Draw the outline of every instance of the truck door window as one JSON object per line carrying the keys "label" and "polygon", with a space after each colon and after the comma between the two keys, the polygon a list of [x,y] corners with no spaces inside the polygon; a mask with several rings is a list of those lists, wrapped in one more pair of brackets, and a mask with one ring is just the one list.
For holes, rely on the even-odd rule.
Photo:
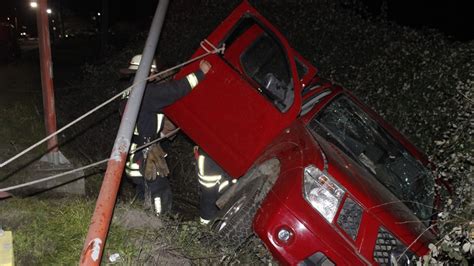
{"label": "truck door window", "polygon": [[[293,85],[293,81],[287,55],[278,38],[260,22],[250,15],[245,15],[221,43],[225,43],[227,49],[223,57],[235,70],[242,74],[249,83],[270,101],[282,112],[286,112],[291,106],[294,100]],[[300,67],[300,71],[304,71],[304,67]]]}
{"label": "truck door window", "polygon": [[275,39],[265,32],[263,32],[261,36],[256,39],[241,56],[241,63],[245,74],[255,81],[260,87],[258,88],[280,111],[284,112],[288,110],[292,103],[294,98],[290,70],[286,55]]}

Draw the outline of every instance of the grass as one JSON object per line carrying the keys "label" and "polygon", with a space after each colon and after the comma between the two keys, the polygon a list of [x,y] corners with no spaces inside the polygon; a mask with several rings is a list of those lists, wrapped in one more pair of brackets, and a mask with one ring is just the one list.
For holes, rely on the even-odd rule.
{"label": "grass", "polygon": [[[13,199],[1,202],[0,207],[1,216],[0,223],[4,230],[13,230],[15,258],[17,265],[72,265],[78,262],[94,205],[94,201],[77,198],[73,199],[69,198],[47,199],[30,198],[26,199]],[[112,225],[110,236],[107,243],[106,252],[113,250],[122,254],[125,258],[133,255],[137,251],[134,247],[129,245],[126,240],[129,233],[118,226]]]}
{"label": "grass", "polygon": [[204,265],[227,264],[235,264],[256,265],[273,263],[271,256],[259,240],[255,237],[248,239],[242,246],[238,247],[227,245],[221,242],[217,243],[215,234],[208,227],[200,225],[197,221],[181,221],[179,216],[168,217],[163,220],[167,232],[160,232],[156,235],[162,241],[179,253],[193,264]]}
{"label": "grass", "polygon": [[31,144],[34,140],[38,140],[44,137],[45,133],[44,126],[38,110],[36,106],[30,103],[14,102],[15,103],[3,104],[0,107],[0,124],[5,126],[0,127],[0,137],[1,135],[5,143],[11,145],[13,149],[17,150],[25,147]]}
{"label": "grass", "polygon": [[[0,203],[0,223],[3,229],[13,231],[15,261],[17,265],[73,265],[78,263],[86,234],[95,205],[93,200],[78,198],[64,198],[50,199],[36,197],[24,199],[11,199]],[[116,253],[120,254],[122,264],[131,264],[132,259],[139,253],[139,247],[132,241],[143,232],[139,229],[129,230],[112,222],[104,253],[103,262],[107,262],[108,255]]]}
{"label": "grass", "polygon": [[[127,204],[119,203],[116,208],[113,221],[110,229],[102,259],[102,264],[109,264],[108,257],[116,253],[120,255],[120,259],[114,264],[125,265],[150,264],[180,264],[184,263],[203,264],[232,263],[261,264],[269,258],[263,246],[255,239],[250,239],[246,246],[238,250],[222,247],[218,248],[205,240],[210,233],[208,228],[202,226],[196,221],[182,221],[179,216],[163,217],[162,221],[163,229],[146,227],[131,228],[121,219],[129,210],[136,210],[138,214],[143,215],[140,204]],[[49,198],[36,197],[23,199],[12,199],[0,202],[0,226],[5,230],[13,230],[13,242],[16,265],[74,265],[78,262],[95,204],[93,200],[81,198]],[[156,221],[161,221],[155,216]]]}
{"label": "grass", "polygon": [[[0,137],[2,140],[0,143],[0,161],[3,162],[44,137],[45,131],[43,121],[35,104],[31,101],[24,99],[20,101],[12,100],[11,102],[1,103],[0,108]],[[37,158],[45,152],[46,148],[46,144],[42,144],[24,156],[3,168],[0,168],[0,182],[6,180],[10,174],[23,167],[33,158]]]}

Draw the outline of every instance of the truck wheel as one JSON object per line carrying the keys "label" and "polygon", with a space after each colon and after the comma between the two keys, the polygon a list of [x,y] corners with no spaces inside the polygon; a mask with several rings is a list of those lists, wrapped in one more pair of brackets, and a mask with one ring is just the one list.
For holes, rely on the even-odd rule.
{"label": "truck wheel", "polygon": [[272,186],[267,181],[269,176],[258,176],[250,180],[237,191],[224,207],[220,211],[215,219],[212,227],[217,234],[216,242],[224,240],[224,244],[228,244],[234,247],[238,247],[249,237],[253,234],[252,225],[253,219],[262,201]]}

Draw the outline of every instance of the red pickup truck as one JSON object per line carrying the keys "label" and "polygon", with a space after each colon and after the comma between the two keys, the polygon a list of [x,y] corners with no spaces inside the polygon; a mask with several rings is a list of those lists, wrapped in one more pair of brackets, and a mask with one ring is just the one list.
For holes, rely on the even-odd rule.
{"label": "red pickup truck", "polygon": [[[217,205],[222,209],[213,226],[222,237],[239,245],[254,232],[281,263],[303,265],[383,265],[397,262],[402,265],[410,263],[428,252],[428,244],[435,238],[430,226],[434,199],[434,178],[427,169],[428,159],[402,135],[345,89],[321,78],[316,68],[291,47],[281,33],[244,0],[217,28],[207,39],[217,47],[225,44],[225,53],[211,55],[206,58],[214,66],[203,81],[190,94],[166,109],[165,113],[214,159],[236,182],[219,198]],[[192,65],[183,69],[176,77],[182,77],[198,66]],[[201,47],[193,57],[206,53]]]}

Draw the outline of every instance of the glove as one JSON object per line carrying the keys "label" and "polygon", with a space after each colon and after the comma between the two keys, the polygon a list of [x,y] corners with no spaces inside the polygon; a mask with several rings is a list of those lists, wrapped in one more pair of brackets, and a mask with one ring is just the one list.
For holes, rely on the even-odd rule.
{"label": "glove", "polygon": [[151,181],[155,180],[157,176],[165,177],[169,175],[169,169],[166,162],[165,158],[167,155],[163,150],[159,144],[153,144],[150,148],[147,154],[147,157],[145,162],[145,166],[144,177],[147,181]]}
{"label": "glove", "polygon": [[[162,137],[165,135],[166,135],[175,130],[176,130],[176,126],[165,116],[163,123],[163,127],[161,131]],[[175,135],[169,136],[168,139],[172,140],[176,137],[176,133]]]}

